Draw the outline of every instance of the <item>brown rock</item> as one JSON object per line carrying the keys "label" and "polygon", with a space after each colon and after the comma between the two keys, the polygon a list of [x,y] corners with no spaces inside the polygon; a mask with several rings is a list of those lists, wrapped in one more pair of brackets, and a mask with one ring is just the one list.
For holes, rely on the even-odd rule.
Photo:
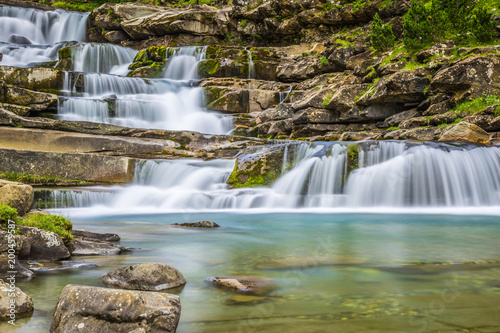
{"label": "brown rock", "polygon": [[272,279],[260,277],[250,276],[225,276],[223,277],[212,277],[207,279],[207,282],[211,283],[218,288],[227,289],[240,293],[247,294],[264,294],[277,288]]}
{"label": "brown rock", "polygon": [[175,333],[179,321],[181,310],[180,300],[178,296],[165,293],[111,289],[74,285],[69,284],[63,289],[56,305],[50,330],[51,333],[93,332],[142,332],[157,333],[164,332]]}
{"label": "brown rock", "polygon": [[28,185],[24,185],[17,183],[0,180],[0,204],[6,204],[16,209],[21,217],[23,215],[30,211],[33,204],[34,199],[34,195],[33,188]]}
{"label": "brown rock", "polygon": [[187,223],[174,223],[173,225],[184,227],[201,228],[215,228],[220,227],[217,223],[210,221],[199,221],[201,222]]}
{"label": "brown rock", "polygon": [[458,142],[464,142],[462,141],[484,144],[490,144],[490,140],[488,135],[486,131],[475,125],[463,121],[458,124],[452,126],[443,133],[439,139],[439,141]]}
{"label": "brown rock", "polygon": [[[0,321],[7,321],[13,319],[29,316],[32,314],[34,308],[32,300],[30,296],[23,292],[17,287],[15,287],[15,284],[10,284],[7,279],[6,282],[0,279]],[[14,301],[14,305],[11,309],[11,301]]]}

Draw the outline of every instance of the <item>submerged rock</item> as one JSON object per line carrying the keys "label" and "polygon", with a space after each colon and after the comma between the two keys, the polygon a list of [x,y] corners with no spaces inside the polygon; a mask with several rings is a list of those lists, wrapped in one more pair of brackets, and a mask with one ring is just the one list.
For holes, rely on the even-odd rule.
{"label": "submerged rock", "polygon": [[31,262],[30,260],[29,264],[29,268],[34,271],[37,272],[58,271],[72,269],[85,269],[96,268],[97,266],[96,264],[84,262],[74,261],[68,261],[50,262],[48,263],[44,262],[40,263],[36,262]]}
{"label": "submerged rock", "polygon": [[155,291],[173,288],[186,284],[186,282],[181,272],[169,265],[156,263],[150,263],[138,265],[128,266],[117,268],[109,272],[102,277],[102,281],[106,284],[112,285],[127,289]]}
{"label": "submerged rock", "polygon": [[362,264],[366,262],[364,259],[341,256],[326,256],[322,257],[317,257],[295,258],[289,258],[265,261],[258,264],[255,267],[259,269],[301,269],[312,268],[318,266],[352,265]]}
{"label": "submerged rock", "polygon": [[[14,319],[31,315],[34,309],[33,302],[30,296],[23,292],[17,287],[13,284],[7,283],[0,279],[0,321],[6,321]],[[14,307],[11,306],[13,300]]]}
{"label": "submerged rock", "polygon": [[222,277],[212,277],[205,280],[210,283],[219,288],[231,290],[239,293],[248,294],[264,294],[273,290],[277,287],[273,280],[268,278],[251,276],[226,276]]}
{"label": "submerged rock", "polygon": [[113,289],[74,285],[67,285],[62,291],[55,309],[50,333],[83,332],[147,332],[153,333],[162,332],[175,332],[179,321],[181,311],[180,298],[175,295],[162,293]]}
{"label": "submerged rock", "polygon": [[199,221],[201,222],[185,223],[175,223],[172,225],[184,227],[203,228],[215,228],[220,227],[219,225],[214,222],[210,221]]}

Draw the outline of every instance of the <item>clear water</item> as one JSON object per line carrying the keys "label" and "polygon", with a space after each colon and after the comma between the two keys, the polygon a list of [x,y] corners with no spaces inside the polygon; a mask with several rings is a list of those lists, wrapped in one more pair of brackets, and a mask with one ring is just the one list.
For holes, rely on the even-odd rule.
{"label": "clear water", "polygon": [[[500,303],[499,265],[462,265],[405,267],[404,264],[420,262],[450,262],[457,263],[498,260],[500,256],[500,225],[498,217],[437,215],[317,214],[282,213],[276,214],[189,214],[127,215],[96,218],[66,211],[73,220],[75,226],[101,232],[117,232],[122,236],[121,245],[144,249],[127,255],[104,257],[81,257],[85,261],[97,263],[99,267],[95,269],[40,274],[30,281],[18,281],[19,286],[33,297],[37,310],[31,320],[18,320],[24,323],[16,332],[46,332],[51,320],[51,314],[61,290],[68,283],[102,286],[98,278],[114,267],[147,262],[166,263],[179,269],[188,281],[184,289],[173,291],[181,297],[182,314],[178,332],[435,332],[456,332],[475,327],[489,328],[480,332],[497,332],[500,326],[498,307]],[[207,277],[222,275],[253,275],[273,278],[279,288],[264,296],[264,303],[240,305],[230,304],[233,293],[216,289],[203,282]],[[309,258],[309,266],[305,268],[263,269],[261,263],[284,258]],[[197,230],[172,227],[171,223],[211,219],[221,225],[221,229]],[[336,257],[339,264],[327,266],[315,265],[325,257]],[[2,323],[1,332],[7,331],[6,325]]]}

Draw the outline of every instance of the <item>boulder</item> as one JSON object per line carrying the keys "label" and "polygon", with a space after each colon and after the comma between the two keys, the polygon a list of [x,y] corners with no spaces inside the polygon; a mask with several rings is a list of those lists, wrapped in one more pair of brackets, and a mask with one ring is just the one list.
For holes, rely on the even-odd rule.
{"label": "boulder", "polygon": [[31,111],[46,111],[44,110],[56,111],[57,107],[58,97],[54,94],[41,92],[30,90],[24,88],[12,86],[6,86],[4,89],[4,98],[0,96],[0,102],[2,102],[16,105],[21,106],[29,107]]}
{"label": "boulder", "polygon": [[432,79],[430,87],[432,91],[455,92],[455,99],[459,100],[463,98],[472,99],[480,97],[484,94],[489,95],[500,95],[500,55],[490,55],[488,56],[476,56],[459,61],[452,66],[441,70],[436,73]]}
{"label": "boulder", "polygon": [[63,72],[57,69],[41,67],[37,68],[21,68],[5,66],[0,66],[0,80],[9,85],[18,86],[25,88],[34,90],[45,89],[52,89],[59,90],[63,88],[64,75]]}
{"label": "boulder", "polygon": [[166,332],[175,333],[179,321],[181,310],[180,300],[178,296],[164,293],[112,289],[75,285],[67,285],[62,291],[56,305],[50,330],[51,333],[94,332],[144,332],[155,333]]}
{"label": "boulder", "polygon": [[417,103],[425,99],[425,89],[428,83],[426,78],[419,77],[410,71],[403,71],[381,78],[377,85],[368,90],[364,95],[360,97],[358,104],[367,105],[382,103],[397,103],[401,104],[410,103]]}
{"label": "boulder", "polygon": [[263,186],[272,184],[282,173],[283,156],[285,148],[285,146],[273,146],[262,149],[262,147],[257,148],[249,148],[241,151],[241,153],[237,156],[236,165],[227,182],[232,188]]}
{"label": "boulder", "polygon": [[120,240],[120,236],[116,234],[108,233],[98,233],[89,231],[82,229],[74,229],[73,228],[72,233],[75,238],[78,238],[86,240],[101,241],[118,241]]}
{"label": "boulder", "polygon": [[174,223],[173,225],[184,227],[204,228],[215,228],[220,227],[217,223],[210,221],[199,221],[201,222],[187,223]]}
{"label": "boulder", "polygon": [[186,282],[181,272],[169,265],[156,263],[148,263],[150,264],[145,264],[121,267],[110,271],[102,277],[102,281],[106,284],[120,287],[126,289],[141,290],[156,291],[178,287],[184,285]]}
{"label": "boulder", "polygon": [[488,133],[477,125],[471,124],[463,121],[458,124],[452,126],[443,133],[439,139],[439,141],[456,142],[470,142],[482,144],[490,144],[490,141]]}
{"label": "boulder", "polygon": [[259,295],[267,293],[273,290],[277,287],[272,279],[262,277],[248,276],[225,276],[221,277],[212,277],[205,280],[210,283],[219,288],[226,289],[240,293],[247,294],[254,294]]}
{"label": "boulder", "polygon": [[117,255],[121,253],[125,248],[121,247],[109,242],[104,241],[100,241],[81,239],[73,239],[72,243],[74,250],[70,253],[75,256],[96,255]]}
{"label": "boulder", "polygon": [[35,260],[41,260],[56,261],[68,258],[70,257],[70,253],[67,247],[65,246],[61,236],[52,232],[33,227],[19,226],[18,229],[20,234],[30,239],[31,247],[29,258]]}
{"label": "boulder", "polygon": [[[8,253],[4,252],[5,253],[0,253],[0,277],[6,278],[7,277],[11,277],[13,273],[8,273],[11,271],[15,271],[15,277],[30,277],[34,274],[31,270],[27,269],[20,264],[18,256],[16,254],[13,259]],[[13,267],[12,265],[13,260]]]}
{"label": "boulder", "polygon": [[33,313],[34,305],[33,307],[33,302],[30,296],[23,292],[19,288],[15,286],[15,279],[13,284],[10,284],[7,279],[6,282],[0,279],[0,321],[7,321],[18,318],[29,316]]}
{"label": "boulder", "polygon": [[34,198],[34,194],[33,189],[31,186],[18,183],[0,180],[0,204],[6,204],[16,209],[19,215],[20,216],[24,215],[31,210],[33,204]]}

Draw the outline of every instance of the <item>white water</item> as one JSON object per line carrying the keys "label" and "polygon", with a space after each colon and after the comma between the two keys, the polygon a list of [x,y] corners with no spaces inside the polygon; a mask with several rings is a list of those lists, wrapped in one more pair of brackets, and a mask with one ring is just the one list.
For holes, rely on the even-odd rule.
{"label": "white water", "polygon": [[199,63],[206,59],[206,53],[207,47],[193,46],[188,47],[172,48],[167,48],[166,55],[168,62],[165,70],[164,77],[173,80],[192,80],[199,79],[198,68]]}
{"label": "white water", "polygon": [[248,58],[248,78],[251,79],[255,78],[255,65],[253,61],[253,57],[252,56],[251,51],[247,50]]}
{"label": "white water", "polygon": [[[206,47],[192,47],[168,49],[169,62],[165,72],[165,79],[148,79],[124,77],[136,52],[132,50],[112,45],[88,44],[76,48],[71,52],[75,70],[100,73],[84,73],[83,91],[79,92],[82,96],[59,99],[58,115],[61,119],[99,122],[137,128],[150,128],[170,130],[190,130],[210,134],[226,134],[232,130],[232,119],[203,109],[203,92],[202,88],[192,86],[188,80],[197,78],[197,64],[205,58]],[[66,91],[74,91],[69,82]]]}
{"label": "white water", "polygon": [[132,62],[138,51],[110,44],[102,44],[90,43],[76,46],[71,48],[71,55],[73,63],[73,71],[92,73],[107,73],[119,75],[126,75],[128,72],[128,67]]}
{"label": "white water", "polygon": [[102,214],[111,213],[154,211],[160,212],[232,210],[245,211],[287,211],[299,209],[311,209],[316,212],[328,211],[435,212],[454,213],[470,207],[475,212],[500,215],[500,147],[459,147],[441,144],[437,145],[396,142],[367,142],[359,145],[359,168],[346,176],[347,146],[342,143],[331,144],[327,143],[314,145],[300,144],[288,147],[290,154],[284,160],[284,173],[271,187],[229,189],[225,183],[234,166],[234,161],[221,160],[208,162],[188,160],[164,161],[148,161],[138,165],[134,185],[119,188],[104,206],[99,197],[94,202],[94,208]]}
{"label": "white water", "polygon": [[5,6],[0,6],[0,53],[4,54],[0,64],[4,65],[22,67],[31,66],[35,64],[57,60],[57,50],[65,45],[65,41],[85,41],[87,13],[76,13],[59,10],[53,11],[45,11]]}

